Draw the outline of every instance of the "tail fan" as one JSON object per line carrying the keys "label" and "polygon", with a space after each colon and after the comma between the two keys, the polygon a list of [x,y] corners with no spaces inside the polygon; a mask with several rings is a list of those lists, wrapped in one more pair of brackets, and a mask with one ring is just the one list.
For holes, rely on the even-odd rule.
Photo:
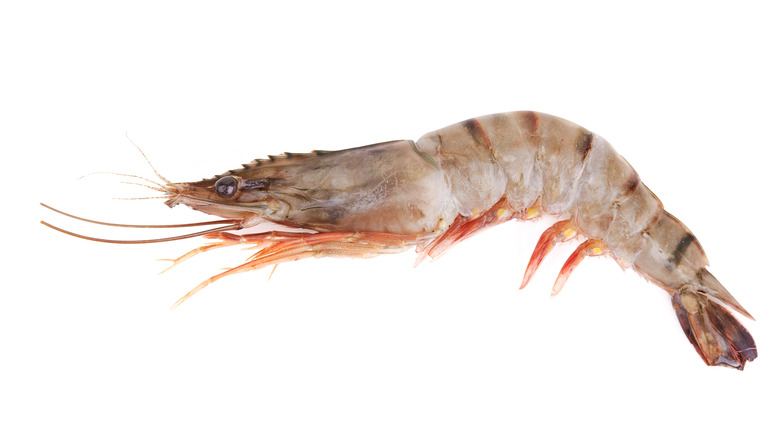
{"label": "tail fan", "polygon": [[754,360],[757,356],[757,351],[755,343],[752,337],[745,327],[722,305],[708,298],[705,291],[696,291],[686,287],[672,295],[672,302],[682,328],[691,343],[705,362],[711,366],[717,365],[732,367],[742,370],[747,362]]}

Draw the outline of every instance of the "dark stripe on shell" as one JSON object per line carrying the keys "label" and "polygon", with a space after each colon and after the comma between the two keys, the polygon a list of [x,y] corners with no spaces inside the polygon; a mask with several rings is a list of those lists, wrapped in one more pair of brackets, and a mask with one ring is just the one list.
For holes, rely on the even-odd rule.
{"label": "dark stripe on shell", "polygon": [[528,134],[534,134],[538,131],[539,127],[539,118],[536,112],[523,112],[522,115],[524,120],[523,120],[528,129]]}
{"label": "dark stripe on shell", "polygon": [[591,150],[593,141],[593,133],[589,131],[585,130],[580,137],[579,137],[575,146],[577,151],[581,157],[581,161],[585,161],[588,155]]}
{"label": "dark stripe on shell", "polygon": [[636,172],[632,172],[624,187],[623,196],[627,196],[634,193],[637,190],[640,179]]}
{"label": "dark stripe on shell", "polygon": [[691,233],[687,233],[678,243],[671,256],[669,260],[672,263],[676,266],[680,263],[682,259],[685,252],[691,244],[696,239]]}
{"label": "dark stripe on shell", "polygon": [[476,119],[470,119],[462,122],[467,131],[477,144],[483,145],[490,150],[492,147],[492,143],[488,134],[480,122]]}

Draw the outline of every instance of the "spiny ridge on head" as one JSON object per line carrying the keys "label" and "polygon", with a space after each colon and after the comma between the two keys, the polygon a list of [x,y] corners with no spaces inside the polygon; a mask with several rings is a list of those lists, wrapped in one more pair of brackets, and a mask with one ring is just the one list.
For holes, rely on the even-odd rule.
{"label": "spiny ridge on head", "polygon": [[233,175],[246,170],[253,168],[261,167],[265,165],[276,164],[289,160],[304,159],[323,155],[334,151],[314,150],[309,153],[295,153],[285,152],[279,155],[268,155],[267,158],[260,158],[252,160],[250,163],[242,164],[242,168],[229,170],[222,174],[215,175],[214,178],[219,178],[224,176]]}

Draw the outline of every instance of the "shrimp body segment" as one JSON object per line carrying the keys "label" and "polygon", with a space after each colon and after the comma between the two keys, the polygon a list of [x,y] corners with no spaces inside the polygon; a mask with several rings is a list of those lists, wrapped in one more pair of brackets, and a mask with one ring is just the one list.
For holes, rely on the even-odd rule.
{"label": "shrimp body segment", "polygon": [[191,183],[168,183],[163,186],[170,207],[181,203],[199,211],[233,220],[236,228],[247,228],[264,221],[309,231],[299,232],[280,231],[239,235],[225,231],[206,235],[215,241],[173,261],[178,263],[201,251],[242,244],[257,246],[257,252],[247,262],[204,281],[176,304],[223,276],[308,257],[334,256],[363,258],[416,247],[419,261],[440,256],[452,245],[484,229],[513,219],[528,220],[543,214],[562,218],[540,237],[521,283],[525,287],[544,258],[555,245],[578,236],[585,239],[564,265],[552,291],[559,292],[569,274],[585,257],[606,255],[668,292],[684,332],[706,364],[741,368],[758,356],[753,338],[726,307],[753,318],[706,268],[708,261],[698,240],[682,223],[666,211],[657,197],[643,184],[634,169],[602,137],[564,119],[535,112],[514,112],[477,117],[428,133],[417,141],[402,140],[338,151],[276,156],[254,162],[210,179]]}

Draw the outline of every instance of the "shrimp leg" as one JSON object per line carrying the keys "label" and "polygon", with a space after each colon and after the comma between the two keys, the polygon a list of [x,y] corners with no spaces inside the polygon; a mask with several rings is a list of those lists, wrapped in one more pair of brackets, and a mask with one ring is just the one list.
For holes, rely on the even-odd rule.
{"label": "shrimp leg", "polygon": [[465,216],[458,216],[446,231],[429,242],[422,244],[417,248],[418,256],[414,266],[419,265],[427,256],[433,260],[441,256],[453,245],[468,238],[485,229],[509,221],[518,215],[507,207],[506,201],[500,201],[487,211],[469,218]]}
{"label": "shrimp leg", "polygon": [[178,300],[171,308],[175,308],[200,290],[220,279],[233,274],[261,269],[268,266],[313,257],[326,257],[370,258],[378,255],[403,251],[409,246],[420,242],[421,236],[376,232],[335,232],[313,233],[268,232],[248,235],[234,235],[226,232],[214,237],[227,242],[237,242],[243,244],[253,244],[262,248],[242,264],[226,270],[203,281]]}
{"label": "shrimp leg", "polygon": [[553,286],[552,297],[558,294],[573,271],[584,259],[585,257],[592,256],[598,256],[606,254],[604,247],[604,242],[599,239],[589,239],[581,244],[571,255],[564,264]]}
{"label": "shrimp leg", "polygon": [[528,283],[533,276],[543,260],[549,253],[556,244],[573,239],[577,235],[572,220],[565,220],[556,223],[547,229],[541,236],[532,254],[525,272],[520,288],[523,289]]}

